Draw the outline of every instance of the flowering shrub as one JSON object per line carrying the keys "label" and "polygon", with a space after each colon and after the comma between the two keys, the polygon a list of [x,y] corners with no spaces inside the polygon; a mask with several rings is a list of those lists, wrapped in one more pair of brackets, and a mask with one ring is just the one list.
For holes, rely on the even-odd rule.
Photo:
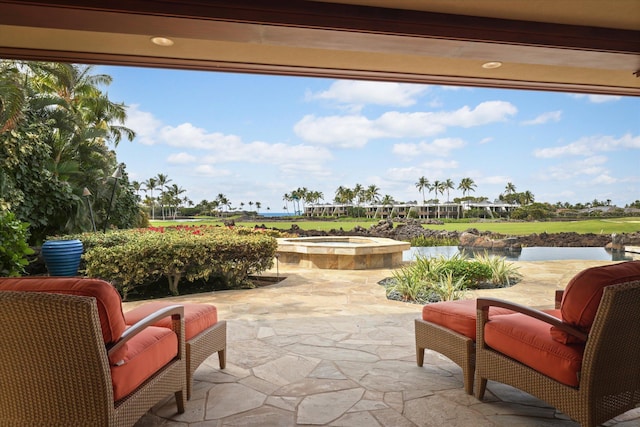
{"label": "flowering shrub", "polygon": [[128,292],[136,286],[152,282],[163,276],[167,277],[171,294],[177,295],[179,281],[183,278],[192,281],[199,279],[220,278],[226,286],[233,288],[247,285],[249,275],[261,272],[272,266],[277,246],[276,240],[266,234],[236,227],[232,229],[212,226],[191,227],[187,226],[177,227],[158,227],[106,233],[85,233],[73,237],[82,240],[86,250],[83,256],[86,268],[86,274],[91,277],[98,277],[113,283],[125,299]]}

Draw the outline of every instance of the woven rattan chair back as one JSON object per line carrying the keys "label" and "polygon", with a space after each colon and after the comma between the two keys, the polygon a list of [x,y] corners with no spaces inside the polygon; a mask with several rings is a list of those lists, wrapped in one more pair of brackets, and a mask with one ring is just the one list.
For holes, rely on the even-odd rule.
{"label": "woven rattan chair back", "polygon": [[640,280],[606,287],[594,323],[590,332],[584,355],[580,387],[587,396],[592,414],[595,423],[600,423],[632,408],[640,402]]}
{"label": "woven rattan chair back", "polygon": [[113,395],[106,351],[102,338],[96,302],[94,298],[35,292],[4,292],[0,293],[0,393],[0,425],[63,425],[67,426],[90,425],[108,425],[113,406]]}

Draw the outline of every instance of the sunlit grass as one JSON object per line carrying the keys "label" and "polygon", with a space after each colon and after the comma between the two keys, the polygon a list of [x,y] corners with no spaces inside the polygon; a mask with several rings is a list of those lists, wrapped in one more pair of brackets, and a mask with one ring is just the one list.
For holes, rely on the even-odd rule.
{"label": "sunlit grass", "polygon": [[[534,233],[554,233],[567,232],[603,234],[640,232],[640,217],[594,219],[574,221],[522,222],[500,222],[448,223],[441,225],[425,225],[425,229],[455,231],[461,232],[473,228],[483,231],[490,231],[505,235],[528,235]],[[378,223],[379,220],[360,219],[315,221],[302,220],[296,221],[272,220],[266,218],[254,221],[235,222],[239,225],[250,227],[263,225],[280,229],[290,229],[293,224],[305,230],[312,230],[329,231],[333,229],[341,229],[348,231],[358,225],[367,228]],[[153,226],[167,226],[179,224],[210,225],[223,225],[223,219],[203,219],[193,222],[163,221],[159,220],[151,221]]]}

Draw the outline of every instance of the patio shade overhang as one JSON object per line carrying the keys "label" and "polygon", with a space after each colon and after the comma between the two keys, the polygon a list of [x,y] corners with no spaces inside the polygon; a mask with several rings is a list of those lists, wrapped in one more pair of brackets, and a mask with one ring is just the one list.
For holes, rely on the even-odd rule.
{"label": "patio shade overhang", "polygon": [[[274,2],[255,0],[208,0],[173,1],[147,0],[99,2],[85,0],[23,1],[0,1],[0,57],[5,58],[272,74],[524,89],[640,96],[640,0],[622,0],[610,3],[599,0],[512,1],[488,0],[465,2],[445,0],[353,0],[331,1],[285,0]],[[172,46],[155,45],[150,39],[159,36],[172,40]],[[487,62],[501,63],[497,68],[482,67]]]}

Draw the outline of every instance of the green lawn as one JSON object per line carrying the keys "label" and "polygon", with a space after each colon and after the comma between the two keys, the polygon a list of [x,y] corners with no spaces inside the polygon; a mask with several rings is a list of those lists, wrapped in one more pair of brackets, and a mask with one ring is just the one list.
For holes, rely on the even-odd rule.
{"label": "green lawn", "polygon": [[[640,232],[640,217],[626,217],[628,218],[598,219],[575,221],[523,222],[501,222],[447,223],[443,225],[428,225],[424,227],[435,230],[462,231],[473,228],[483,231],[490,231],[506,235],[526,235],[534,233],[552,233],[567,232],[605,234]],[[379,220],[356,219],[329,221],[270,221],[266,220],[240,222],[236,220],[236,224],[248,227],[252,227],[263,224],[269,228],[288,229],[294,224],[304,230],[320,230],[327,231],[341,228],[347,232],[357,225],[368,228]],[[179,224],[185,225],[194,224],[203,224],[222,225],[222,220],[208,219],[195,222],[161,221],[151,221],[153,226],[167,226]]]}

